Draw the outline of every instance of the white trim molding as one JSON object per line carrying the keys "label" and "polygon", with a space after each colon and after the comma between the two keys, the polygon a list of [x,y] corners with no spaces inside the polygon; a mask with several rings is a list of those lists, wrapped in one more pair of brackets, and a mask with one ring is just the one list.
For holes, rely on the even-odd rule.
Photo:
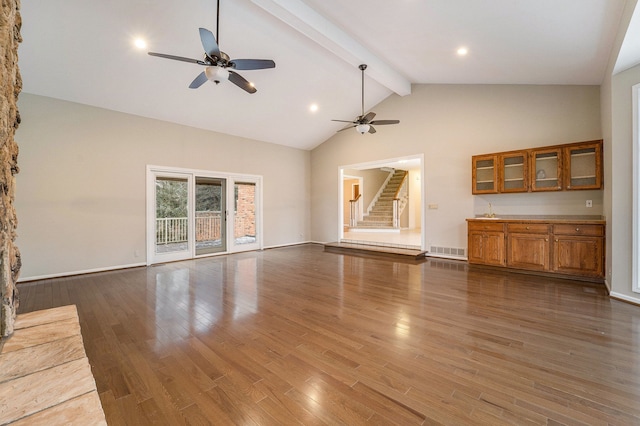
{"label": "white trim molding", "polygon": [[632,204],[632,291],[640,294],[640,197],[639,193],[640,189],[640,107],[640,84],[637,84],[632,87],[632,119],[633,123],[632,150],[633,174],[632,191],[633,197]]}

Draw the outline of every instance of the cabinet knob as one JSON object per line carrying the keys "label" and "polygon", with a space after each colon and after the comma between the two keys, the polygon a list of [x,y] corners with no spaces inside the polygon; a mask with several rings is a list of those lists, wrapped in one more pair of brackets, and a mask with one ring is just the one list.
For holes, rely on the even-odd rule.
{"label": "cabinet knob", "polygon": [[558,242],[560,240],[556,239],[555,238],[555,242]]}
{"label": "cabinet knob", "polygon": [[580,230],[581,229],[577,227],[575,230],[577,231],[575,232],[579,232]]}
{"label": "cabinet knob", "polygon": [[548,242],[548,238],[545,238],[545,242]]}
{"label": "cabinet knob", "polygon": [[529,230],[531,228],[528,226],[527,225],[526,230]]}

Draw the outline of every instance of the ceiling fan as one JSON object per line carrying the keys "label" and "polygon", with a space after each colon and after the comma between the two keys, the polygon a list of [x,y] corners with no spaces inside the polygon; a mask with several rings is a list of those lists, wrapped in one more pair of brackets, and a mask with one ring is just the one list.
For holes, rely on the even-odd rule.
{"label": "ceiling fan", "polygon": [[227,80],[249,93],[255,93],[257,90],[252,83],[233,70],[253,70],[275,68],[275,62],[272,60],[258,59],[231,59],[226,53],[221,51],[218,44],[219,36],[220,1],[218,0],[217,5],[216,36],[210,31],[204,28],[199,28],[200,38],[205,51],[203,60],[194,59],[178,56],[152,52],[148,52],[148,55],[186,62],[195,63],[207,67],[192,82],[188,87],[193,89],[198,88],[208,80],[218,84],[222,81]]}
{"label": "ceiling fan", "polygon": [[362,134],[367,133],[377,133],[373,125],[383,125],[398,124],[400,120],[376,120],[372,121],[376,114],[372,111],[365,115],[364,112],[364,72],[367,68],[367,64],[362,64],[358,66],[362,73],[362,114],[353,121],[341,120],[333,120],[331,121],[351,123],[337,132],[339,132],[351,128],[356,128],[357,131]]}

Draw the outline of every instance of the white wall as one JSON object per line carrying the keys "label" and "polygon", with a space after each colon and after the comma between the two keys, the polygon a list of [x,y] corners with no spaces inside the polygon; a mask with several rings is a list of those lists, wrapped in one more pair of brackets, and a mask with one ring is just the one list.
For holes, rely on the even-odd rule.
{"label": "white wall", "polygon": [[632,174],[633,132],[632,109],[632,86],[640,83],[640,65],[612,77],[612,138],[611,161],[614,166],[611,170],[611,259],[608,267],[611,271],[609,286],[614,295],[622,295],[634,298],[640,303],[640,295],[635,293],[631,290],[632,276],[632,203],[633,197]]}
{"label": "white wall", "polygon": [[631,251],[632,209],[631,204],[632,178],[632,121],[631,86],[640,82],[640,66],[612,76],[619,51],[638,0],[627,0],[616,39],[601,88],[602,123],[604,144],[604,213],[607,218],[606,243],[606,255],[607,283],[612,295],[640,303],[640,296],[632,291],[632,266]]}
{"label": "white wall", "polygon": [[[410,96],[402,97],[392,95],[373,109],[380,119],[400,119],[400,125],[380,127],[375,135],[360,135],[355,132],[340,132],[312,151],[311,213],[312,239],[318,241],[334,241],[337,237],[338,186],[336,169],[342,165],[424,154],[425,205],[438,204],[438,209],[425,210],[424,218],[427,246],[466,247],[466,219],[485,206],[487,199],[477,200],[471,193],[471,155],[598,139],[602,138],[601,127],[599,86],[525,86],[503,85],[414,85]],[[492,198],[494,209],[501,214],[584,214],[584,198],[593,199],[595,207],[585,214],[601,214],[602,191],[590,191],[588,195],[582,192],[549,194],[502,194]]]}
{"label": "white wall", "polygon": [[310,202],[309,198],[310,174],[310,152],[139,117],[63,101],[22,93],[19,100],[22,123],[16,136],[20,149],[19,160],[20,172],[17,177],[16,207],[19,220],[17,244],[22,254],[21,280],[37,277],[68,274],[81,271],[112,268],[145,262],[145,176],[147,164],[235,173],[243,173],[263,176],[263,234],[265,247],[308,241],[310,237]]}

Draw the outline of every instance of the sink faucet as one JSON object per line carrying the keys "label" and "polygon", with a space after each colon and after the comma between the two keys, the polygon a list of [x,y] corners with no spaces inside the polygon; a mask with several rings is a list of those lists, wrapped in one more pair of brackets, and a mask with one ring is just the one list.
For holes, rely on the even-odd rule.
{"label": "sink faucet", "polygon": [[495,217],[495,214],[492,209],[492,205],[490,202],[488,205],[489,209],[489,212],[485,214],[485,218],[486,217],[492,218]]}

